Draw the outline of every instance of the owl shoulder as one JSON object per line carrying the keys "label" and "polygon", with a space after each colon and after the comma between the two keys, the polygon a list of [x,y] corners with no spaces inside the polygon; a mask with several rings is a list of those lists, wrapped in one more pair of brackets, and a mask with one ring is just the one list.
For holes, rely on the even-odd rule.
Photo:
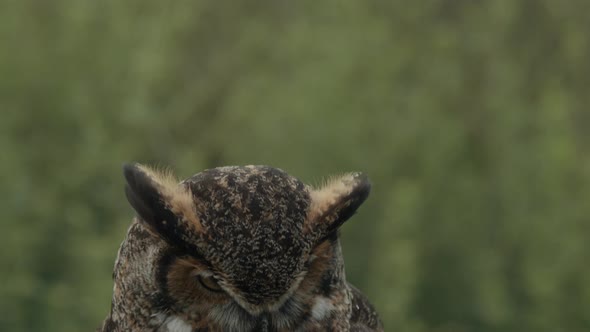
{"label": "owl shoulder", "polygon": [[350,288],[352,310],[350,320],[350,331],[355,331],[359,332],[364,331],[383,331],[383,326],[374,307],[371,304],[364,294],[354,286],[348,283],[349,290]]}

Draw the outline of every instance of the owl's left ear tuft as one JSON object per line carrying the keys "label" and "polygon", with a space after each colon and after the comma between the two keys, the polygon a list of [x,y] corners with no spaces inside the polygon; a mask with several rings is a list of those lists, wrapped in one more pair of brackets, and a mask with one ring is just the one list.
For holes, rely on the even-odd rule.
{"label": "owl's left ear tuft", "polygon": [[307,222],[307,230],[317,234],[321,237],[324,237],[335,231],[347,220],[352,216],[366,199],[370,193],[371,185],[367,176],[361,173],[350,173],[332,180],[320,189],[312,190],[310,194],[311,198],[311,204]]}

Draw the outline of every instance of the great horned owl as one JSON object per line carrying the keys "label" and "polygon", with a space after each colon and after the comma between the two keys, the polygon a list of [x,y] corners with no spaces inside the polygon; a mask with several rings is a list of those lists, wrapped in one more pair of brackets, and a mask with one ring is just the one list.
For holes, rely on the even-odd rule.
{"label": "great horned owl", "polygon": [[203,171],[179,183],[171,174],[136,164],[124,166],[127,199],[137,213],[120,248],[113,273],[114,285],[111,310],[99,331],[160,331],[164,332],[213,331],[383,331],[382,326],[374,309],[363,295],[345,280],[344,266],[337,229],[352,216],[369,194],[370,185],[365,175],[354,173],[334,179],[321,188],[314,189],[281,170],[265,166],[221,167]]}

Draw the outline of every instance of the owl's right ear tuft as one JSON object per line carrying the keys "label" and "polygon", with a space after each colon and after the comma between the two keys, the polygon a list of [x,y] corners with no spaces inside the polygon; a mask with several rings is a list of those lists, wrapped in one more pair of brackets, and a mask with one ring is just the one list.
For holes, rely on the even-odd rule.
{"label": "owl's right ear tuft", "polygon": [[195,213],[192,195],[186,187],[180,184],[170,171],[160,171],[138,164],[126,164],[123,168],[124,176],[127,182],[125,192],[129,202],[141,219],[145,223],[171,245],[183,248],[194,252],[201,232],[201,224]]}
{"label": "owl's right ear tuft", "polygon": [[157,215],[162,214],[164,207],[163,199],[160,194],[157,185],[141,167],[139,164],[125,164],[123,168],[124,176],[127,182],[125,189],[126,196],[129,203],[143,220],[151,224],[157,222]]}

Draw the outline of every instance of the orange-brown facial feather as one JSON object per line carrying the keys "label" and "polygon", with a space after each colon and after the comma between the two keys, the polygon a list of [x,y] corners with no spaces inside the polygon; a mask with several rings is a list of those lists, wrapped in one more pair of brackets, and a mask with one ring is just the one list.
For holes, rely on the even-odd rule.
{"label": "orange-brown facial feather", "polygon": [[209,309],[214,305],[220,305],[226,303],[230,300],[225,292],[215,292],[208,289],[199,281],[199,277],[210,278],[212,274],[205,263],[195,258],[189,257],[183,257],[181,258],[176,258],[170,265],[167,272],[167,286],[169,294],[175,299],[183,303],[188,303],[202,309]]}
{"label": "orange-brown facial feather", "polygon": [[315,289],[320,285],[320,281],[326,272],[331,268],[330,263],[334,255],[334,245],[330,240],[326,240],[314,248],[311,254],[308,268],[305,277],[302,281],[297,292],[311,296],[319,290]]}

